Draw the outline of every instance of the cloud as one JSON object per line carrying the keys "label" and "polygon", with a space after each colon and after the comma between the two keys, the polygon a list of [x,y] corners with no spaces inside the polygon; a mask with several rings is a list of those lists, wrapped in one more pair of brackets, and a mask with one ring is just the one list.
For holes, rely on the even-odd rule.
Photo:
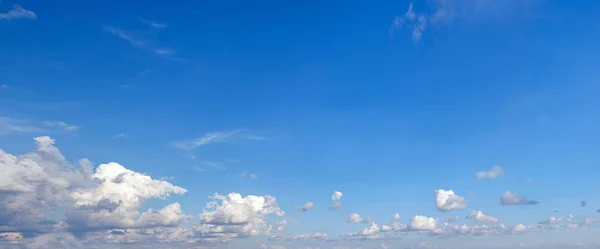
{"label": "cloud", "polygon": [[123,133],[118,133],[120,134],[117,134],[111,137],[111,139],[119,139],[126,138],[129,136]]}
{"label": "cloud", "polygon": [[314,205],[311,201],[307,202],[300,207],[298,208],[304,212],[308,211],[314,207]]}
{"label": "cloud", "polygon": [[484,214],[482,211],[472,211],[467,217],[467,219],[471,219],[477,222],[484,223],[493,224],[498,222],[498,219]]}
{"label": "cloud", "polygon": [[259,176],[253,173],[248,173],[245,171],[244,171],[240,174],[242,177],[246,177],[247,176],[252,179],[257,179],[258,177]]}
{"label": "cloud", "polygon": [[[147,176],[127,169],[117,163],[101,164],[94,172],[92,163],[86,159],[81,160],[78,168],[71,166],[55,145],[54,139],[44,136],[35,138],[36,150],[23,155],[15,156],[0,150],[0,185],[0,206],[4,207],[0,211],[0,231],[11,232],[43,232],[75,230],[79,232],[94,229],[151,227],[177,225],[188,218],[181,214],[179,203],[175,203],[157,211],[151,209],[140,214],[139,209],[144,201],[151,198],[165,198],[172,194],[184,194],[186,190],[161,180],[155,180]],[[66,219],[62,221],[48,220],[47,214],[53,210],[64,210]]]}
{"label": "cloud", "polygon": [[491,170],[486,172],[476,172],[476,178],[479,179],[493,179],[503,175],[504,174],[504,170],[499,166],[493,166]]}
{"label": "cloud", "polygon": [[168,26],[168,24],[164,23],[160,23],[154,22],[141,18],[140,19],[141,22],[150,26],[154,28],[160,29],[167,28]]}
{"label": "cloud", "polygon": [[61,129],[68,132],[74,132],[78,130],[79,128],[78,126],[66,123],[67,122],[59,121],[47,121],[43,122],[44,125]]}
{"label": "cloud", "polygon": [[4,20],[23,19],[36,19],[37,15],[33,12],[29,10],[27,10],[23,8],[19,5],[14,5],[12,9],[6,13],[0,13],[0,20]]}
{"label": "cloud", "polygon": [[508,191],[504,192],[500,199],[501,204],[506,205],[534,205],[539,204],[539,202],[535,200],[529,200],[525,197],[519,194]]}
{"label": "cloud", "polygon": [[244,197],[237,193],[231,193],[226,196],[215,194],[212,198],[213,200],[207,204],[203,212],[200,216],[201,222],[192,229],[206,236],[215,236],[223,238],[241,238],[263,234],[268,226],[265,217],[272,214],[278,216],[282,216],[286,213],[278,207],[276,198],[268,195],[264,196],[259,196],[251,195]]}
{"label": "cloud", "polygon": [[237,138],[256,140],[247,137],[246,134],[242,134],[247,131],[243,129],[240,129],[227,132],[215,132],[207,133],[200,137],[190,140],[173,142],[172,145],[177,148],[184,150],[191,151],[210,144],[218,143],[222,143],[231,141]]}
{"label": "cloud", "polygon": [[467,206],[465,198],[457,195],[451,190],[447,190],[441,189],[437,190],[435,194],[436,206],[438,210],[446,212],[454,210],[460,210],[466,208]]}
{"label": "cloud", "polygon": [[34,239],[32,243],[27,246],[28,249],[51,249],[60,248],[69,249],[82,248],[82,245],[77,238],[70,233],[58,233],[54,234],[44,234],[39,236]]}
{"label": "cloud", "polygon": [[165,58],[172,59],[177,59],[172,56],[176,53],[174,49],[166,47],[158,47],[152,44],[151,42],[143,40],[130,33],[123,30],[107,26],[104,26],[103,29],[116,36],[128,42],[133,46],[142,49],[150,51]]}
{"label": "cloud", "polygon": [[469,0],[460,1],[450,0],[426,0],[427,6],[423,6],[423,11],[416,11],[416,7],[412,1],[409,3],[408,10],[402,15],[394,17],[390,29],[390,34],[393,34],[396,29],[406,29],[411,31],[412,40],[415,42],[420,42],[425,31],[430,27],[440,28],[449,26],[457,21],[484,20],[506,18],[518,12],[517,10],[530,8],[537,2],[543,2],[534,0],[512,1],[491,1]]}
{"label": "cloud", "polygon": [[428,231],[435,230],[437,227],[437,219],[420,215],[417,215],[412,218],[408,226],[410,229],[415,230],[423,230]]}
{"label": "cloud", "polygon": [[428,21],[425,14],[421,14],[417,15],[414,11],[414,7],[413,2],[410,2],[407,12],[402,16],[396,16],[394,19],[390,28],[390,32],[392,35],[395,29],[399,29],[405,27],[412,30],[412,37],[413,41],[417,42],[421,40],[422,35],[425,30]]}
{"label": "cloud", "polygon": [[331,199],[335,201],[336,201],[340,200],[343,196],[342,192],[337,191],[333,191],[335,192],[333,193]]}
{"label": "cloud", "polygon": [[333,204],[329,205],[328,209],[331,210],[337,210],[342,208],[342,204],[340,202],[336,202]]}
{"label": "cloud", "polygon": [[28,122],[24,120],[15,119],[7,117],[0,117],[0,135],[8,134],[13,133],[30,133],[41,132],[45,131],[42,128],[28,124]]}
{"label": "cloud", "polygon": [[0,84],[0,90],[5,89],[9,88],[8,87],[8,85],[4,84]]}
{"label": "cloud", "polygon": [[355,214],[350,214],[347,220],[348,223],[360,224],[362,223],[367,224],[365,223],[370,223],[372,222],[371,218],[362,218],[359,214],[353,213]]}

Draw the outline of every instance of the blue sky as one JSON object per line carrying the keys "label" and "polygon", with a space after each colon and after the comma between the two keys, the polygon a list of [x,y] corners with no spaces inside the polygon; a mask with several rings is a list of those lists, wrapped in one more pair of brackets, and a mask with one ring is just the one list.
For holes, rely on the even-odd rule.
{"label": "blue sky", "polygon": [[[478,209],[509,227],[519,224],[535,225],[551,216],[561,217],[572,213],[577,221],[596,216],[600,203],[597,184],[600,111],[598,75],[594,67],[599,53],[596,1],[491,1],[457,0],[352,2],[344,1],[260,1],[140,2],[95,1],[91,2],[7,0],[0,2],[0,118],[0,149],[17,156],[32,150],[34,137],[50,136],[72,166],[81,158],[89,158],[95,166],[111,162],[186,189],[187,193],[163,199],[147,198],[140,209],[158,209],[178,201],[183,213],[194,217],[178,225],[193,228],[212,194],[272,195],[286,215],[264,217],[269,224],[284,219],[289,222],[280,236],[320,232],[336,237],[361,230],[370,224],[347,224],[348,216],[354,212],[383,226],[398,212],[404,225],[415,215],[438,218],[440,222],[457,214],[460,224],[475,224],[463,217]],[[600,243],[585,235],[595,228],[583,228],[574,232],[568,229],[508,239],[507,249],[525,241],[536,247],[554,233],[574,234],[564,243]],[[467,207],[441,213],[434,202],[437,189],[451,190],[465,198]],[[291,249],[305,242],[269,240],[263,233],[255,238],[233,239],[232,246],[253,245],[257,239],[269,246],[286,245]],[[541,202],[537,205],[501,205],[499,199],[506,190]],[[352,241],[344,239],[340,244],[405,248],[415,241]],[[505,172],[494,179],[476,179],[475,172],[489,171],[496,164]],[[333,191],[343,191],[342,210],[328,211]],[[414,239],[444,246],[434,235]],[[477,238],[460,237],[456,243],[477,244]],[[296,208],[310,201],[315,207],[304,213]],[[328,242],[308,241],[314,244],[327,248]],[[93,242],[77,237],[86,245]],[[202,143],[190,147],[191,140]]]}

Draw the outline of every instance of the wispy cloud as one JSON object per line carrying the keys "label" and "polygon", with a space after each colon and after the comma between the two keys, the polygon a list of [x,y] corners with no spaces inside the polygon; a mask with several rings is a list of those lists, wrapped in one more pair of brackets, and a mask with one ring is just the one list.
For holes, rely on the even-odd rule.
{"label": "wispy cloud", "polygon": [[257,179],[258,177],[259,176],[254,173],[249,173],[245,171],[244,171],[239,175],[243,177],[248,177],[252,179]]}
{"label": "wispy cloud", "polygon": [[159,23],[147,20],[143,18],[140,18],[140,20],[141,22],[150,26],[154,28],[160,29],[169,27],[168,26],[168,24],[164,23]]}
{"label": "wispy cloud", "polygon": [[539,1],[532,0],[510,1],[491,1],[469,0],[460,1],[448,0],[431,0],[426,2],[429,6],[423,9],[427,10],[417,12],[414,3],[411,1],[405,14],[400,16],[396,16],[392,22],[390,29],[391,36],[396,29],[406,28],[411,31],[413,41],[418,42],[420,41],[425,31],[428,27],[440,27],[447,26],[456,21],[472,20],[476,19],[481,20],[496,18],[506,18],[520,12],[517,10],[529,9]]}
{"label": "wispy cloud", "polygon": [[65,131],[70,132],[76,132],[79,128],[78,126],[66,123],[67,122],[59,121],[44,121],[43,124],[47,126],[52,127],[58,128]]}
{"label": "wispy cloud", "polygon": [[147,50],[152,52],[162,57],[174,60],[179,60],[176,58],[172,57],[176,53],[174,49],[166,47],[159,47],[148,41],[146,41],[141,38],[137,37],[131,33],[123,30],[108,26],[104,26],[103,29],[116,36],[128,42],[133,46],[137,48]]}
{"label": "wispy cloud", "polygon": [[42,128],[28,124],[29,123],[25,120],[13,119],[14,118],[4,117],[0,117],[0,135],[1,135],[18,132],[24,132],[22,133],[31,132],[41,132],[45,131]]}
{"label": "wispy cloud", "polygon": [[9,11],[5,13],[0,13],[0,20],[24,19],[36,19],[37,15],[33,12],[29,10],[27,10],[23,8],[19,5],[15,5],[12,7],[14,8]]}
{"label": "wispy cloud", "polygon": [[8,85],[4,84],[0,84],[0,90],[7,89],[8,87]]}
{"label": "wispy cloud", "polygon": [[118,133],[120,134],[117,134],[111,137],[111,139],[119,139],[126,138],[129,136],[123,133]]}
{"label": "wispy cloud", "polygon": [[248,130],[241,129],[227,132],[214,132],[208,133],[200,137],[190,140],[173,142],[172,145],[177,148],[190,151],[209,144],[220,143],[230,141],[236,138],[246,139],[253,140],[261,140],[266,138],[244,133]]}

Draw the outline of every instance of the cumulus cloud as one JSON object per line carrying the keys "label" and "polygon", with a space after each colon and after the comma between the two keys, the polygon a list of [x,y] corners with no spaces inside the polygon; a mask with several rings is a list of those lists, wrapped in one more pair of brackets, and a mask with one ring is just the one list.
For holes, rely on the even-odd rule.
{"label": "cumulus cloud", "polygon": [[413,230],[420,230],[431,231],[436,229],[437,227],[437,219],[420,215],[417,215],[412,218],[409,224],[409,228]]}
{"label": "cumulus cloud", "polygon": [[335,192],[333,193],[331,198],[333,201],[337,201],[341,200],[341,199],[343,196],[342,192],[337,191],[333,191]]}
{"label": "cumulus cloud", "polygon": [[70,233],[58,233],[54,234],[44,234],[39,236],[34,239],[35,240],[26,247],[29,249],[51,249],[60,248],[69,249],[82,248],[82,245],[77,238]]}
{"label": "cumulus cloud", "polygon": [[506,205],[534,205],[539,204],[539,202],[535,200],[529,200],[525,197],[519,194],[507,191],[505,192],[504,192],[500,199],[501,204]]}
{"label": "cumulus cloud", "polygon": [[493,179],[503,175],[504,174],[504,170],[499,166],[494,166],[488,171],[476,172],[476,178],[479,179]]}
{"label": "cumulus cloud", "polygon": [[369,218],[362,218],[359,214],[353,213],[355,214],[350,214],[347,220],[348,223],[360,224],[361,223],[370,223],[371,221],[371,219]]}
{"label": "cumulus cloud", "polygon": [[465,198],[457,195],[452,190],[448,190],[440,189],[435,192],[435,196],[436,204],[437,209],[441,211],[448,212],[454,210],[460,210],[466,208],[467,204]]}
{"label": "cumulus cloud", "polygon": [[361,237],[366,239],[370,239],[377,238],[379,237],[372,237],[375,236],[381,229],[381,228],[377,223],[373,222],[371,222],[371,224],[367,227],[362,230],[363,231],[345,234],[347,235],[345,236],[351,238],[356,237]]}
{"label": "cumulus cloud", "polygon": [[492,224],[498,222],[498,220],[497,218],[486,215],[481,211],[472,211],[467,217],[467,219],[471,219],[477,222],[484,223]]}
{"label": "cumulus cloud", "polygon": [[299,208],[304,212],[308,211],[314,207],[314,204],[313,203],[309,201],[309,202],[306,203],[300,207]]}
{"label": "cumulus cloud", "polygon": [[[179,204],[172,204],[159,211],[149,210],[141,215],[138,210],[142,203],[149,198],[164,198],[172,194],[184,194],[186,190],[164,181],[152,179],[148,176],[129,170],[116,163],[102,164],[94,172],[92,163],[86,159],[81,160],[78,169],[69,164],[58,148],[54,146],[55,140],[47,136],[35,138],[37,149],[33,152],[18,156],[12,155],[0,150],[0,183],[0,225],[0,230],[15,232],[44,232],[74,229],[81,231],[96,228],[124,228],[178,225],[187,217],[182,215]],[[67,219],[63,221],[47,220],[47,214],[54,210],[64,210]]]}
{"label": "cumulus cloud", "polygon": [[0,20],[4,20],[23,19],[36,19],[37,15],[33,12],[29,10],[27,10],[23,8],[19,5],[14,5],[12,9],[9,11],[5,13],[0,13]]}
{"label": "cumulus cloud", "polygon": [[409,229],[407,224],[402,224],[400,221],[400,216],[397,212],[395,215],[394,213],[393,219],[390,223],[389,225],[382,225],[381,230],[383,231],[381,232],[396,231],[401,231]]}
{"label": "cumulus cloud", "polygon": [[202,234],[202,237],[213,236],[224,238],[236,238],[254,236],[266,233],[268,226],[265,217],[271,214],[278,216],[282,216],[286,213],[280,209],[275,198],[269,195],[263,196],[250,195],[243,197],[238,193],[231,193],[226,196],[216,194],[212,197],[212,201],[207,204],[201,216],[201,222],[194,227],[195,232]]}

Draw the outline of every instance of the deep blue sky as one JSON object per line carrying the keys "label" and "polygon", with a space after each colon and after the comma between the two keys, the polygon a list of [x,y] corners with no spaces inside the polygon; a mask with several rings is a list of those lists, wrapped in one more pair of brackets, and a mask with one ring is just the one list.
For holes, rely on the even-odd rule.
{"label": "deep blue sky", "polygon": [[[62,152],[73,161],[86,157],[97,164],[116,161],[133,170],[157,177],[174,177],[169,181],[190,190],[182,197],[169,198],[181,202],[185,213],[197,216],[212,193],[272,194],[291,217],[303,221],[289,226],[289,233],[322,231],[334,234],[363,228],[342,223],[353,211],[385,223],[397,211],[404,219],[419,214],[443,219],[455,215],[437,212],[432,198],[436,189],[450,189],[467,198],[472,206],[458,213],[461,218],[473,209],[482,209],[508,224],[534,224],[547,218],[555,208],[576,214],[590,213],[600,206],[598,195],[600,103],[597,64],[600,57],[598,3],[594,1],[501,1],[476,8],[474,1],[454,1],[455,15],[440,23],[428,23],[419,40],[412,39],[410,26],[389,30],[395,16],[404,16],[410,1],[192,1],[1,1],[2,14],[17,4],[36,13],[37,18],[0,20],[0,85],[0,116],[20,119],[32,125],[51,119],[79,126],[77,133],[51,132]],[[228,132],[240,129],[253,138],[243,137],[224,143],[207,144],[190,152],[177,149],[171,143],[200,137],[209,132]],[[30,151],[34,132],[11,132],[0,136],[0,148],[15,154]],[[508,189],[542,202],[534,207],[501,207],[497,199]],[[488,181],[475,180],[475,172],[489,170],[494,164],[504,168],[506,176]],[[333,214],[326,209],[333,190],[343,191],[345,210]],[[432,1],[414,1],[414,11],[432,16],[442,5]],[[316,208],[305,214],[292,209],[310,200]],[[589,200],[590,210],[580,210],[579,200]],[[215,170],[205,162],[220,162],[225,169]],[[257,179],[239,176],[244,171],[258,175]],[[148,22],[167,24],[160,28],[151,27]],[[147,204],[161,206],[165,203],[152,201]],[[120,133],[127,135],[122,138],[110,139]]]}

